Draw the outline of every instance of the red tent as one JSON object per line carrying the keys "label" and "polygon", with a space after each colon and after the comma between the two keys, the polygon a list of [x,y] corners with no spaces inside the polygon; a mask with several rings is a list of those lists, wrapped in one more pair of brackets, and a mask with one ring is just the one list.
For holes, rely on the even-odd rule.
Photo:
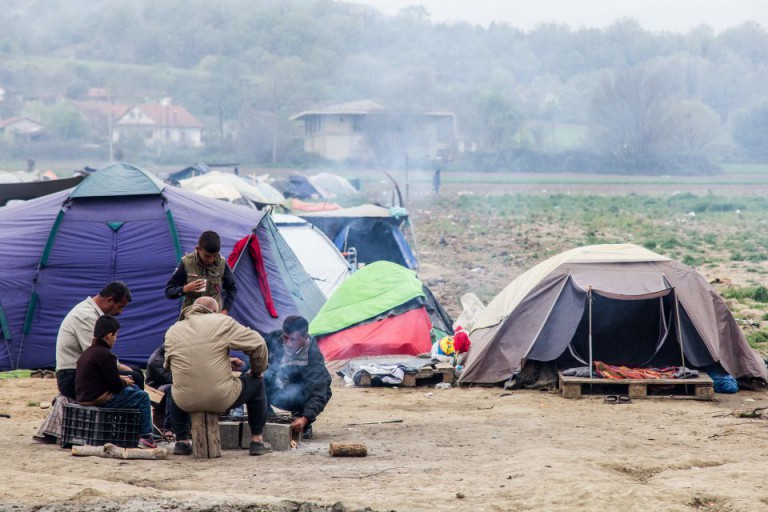
{"label": "red tent", "polygon": [[344,360],[360,357],[392,355],[416,355],[431,351],[430,329],[432,325],[424,306],[411,310],[395,316],[389,316],[371,323],[359,325],[318,338],[318,346],[327,361]]}

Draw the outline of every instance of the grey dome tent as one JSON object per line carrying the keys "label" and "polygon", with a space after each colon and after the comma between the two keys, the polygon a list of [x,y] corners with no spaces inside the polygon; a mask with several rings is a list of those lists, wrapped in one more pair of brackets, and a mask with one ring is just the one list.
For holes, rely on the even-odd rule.
{"label": "grey dome tent", "polygon": [[515,279],[472,319],[470,337],[472,344],[460,381],[464,383],[497,383],[508,379],[521,369],[525,361],[556,361],[559,367],[585,365],[597,360],[612,364],[640,366],[683,365],[702,368],[717,362],[734,377],[766,380],[766,365],[750,347],[724,301],[702,276],[686,265],[633,244],[611,244],[581,247],[564,252],[537,265]]}

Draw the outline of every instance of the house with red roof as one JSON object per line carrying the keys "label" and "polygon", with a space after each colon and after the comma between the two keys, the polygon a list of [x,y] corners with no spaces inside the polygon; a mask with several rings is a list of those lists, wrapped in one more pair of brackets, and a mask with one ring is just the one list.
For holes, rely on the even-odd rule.
{"label": "house with red roof", "polygon": [[0,120],[0,135],[17,142],[29,142],[41,136],[44,132],[44,125],[37,121],[28,117],[18,116]]}
{"label": "house with red roof", "polygon": [[204,125],[181,105],[174,105],[168,98],[158,103],[136,104],[124,110],[124,112],[112,120],[112,133],[113,143],[118,143],[122,140],[134,136],[140,136],[147,146],[201,147],[203,143]]}

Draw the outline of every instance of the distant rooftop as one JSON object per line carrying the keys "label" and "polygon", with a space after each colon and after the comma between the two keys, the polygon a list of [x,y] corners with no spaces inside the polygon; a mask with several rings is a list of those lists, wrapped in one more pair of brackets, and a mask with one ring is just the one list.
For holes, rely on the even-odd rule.
{"label": "distant rooftop", "polygon": [[25,120],[36,124],[42,128],[43,125],[39,122],[35,120],[28,117],[21,116],[18,116],[0,120],[0,128],[4,128]]}
{"label": "distant rooftop", "polygon": [[[204,125],[185,108],[180,105],[166,105],[158,103],[147,103],[135,105],[125,111],[116,122],[118,122],[129,112],[135,108],[139,110],[154,121],[156,125],[161,126],[191,127],[198,128],[203,128]],[[127,125],[132,123],[123,121],[121,124]]]}
{"label": "distant rooftop", "polygon": [[[319,115],[366,115],[374,113],[387,111],[387,107],[376,101],[371,99],[361,100],[343,103],[335,104],[304,111],[291,117],[290,121],[301,120],[308,116]],[[421,115],[436,116],[453,116],[454,114],[450,112],[428,111],[416,112]]]}

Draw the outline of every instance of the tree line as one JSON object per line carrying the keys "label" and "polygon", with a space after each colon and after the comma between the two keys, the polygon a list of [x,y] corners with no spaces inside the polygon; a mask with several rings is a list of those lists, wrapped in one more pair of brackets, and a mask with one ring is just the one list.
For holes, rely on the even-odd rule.
{"label": "tree line", "polygon": [[[3,118],[30,108],[11,99],[49,93],[78,100],[90,87],[108,87],[116,101],[130,102],[171,96],[205,122],[208,134],[205,152],[238,156],[243,161],[260,162],[301,160],[301,127],[287,121],[290,115],[316,105],[372,98],[396,110],[448,110],[456,113],[459,139],[476,150],[470,155],[456,155],[455,166],[547,171],[567,164],[571,170],[717,172],[712,162],[764,161],[768,156],[764,134],[768,125],[768,32],[757,23],[746,23],[718,33],[704,25],[682,33],[648,31],[633,19],[619,19],[606,28],[573,28],[559,24],[543,24],[527,32],[508,24],[435,23],[423,7],[413,6],[387,17],[371,7],[330,0],[222,0],[216,3],[200,0],[9,0],[0,17],[0,85],[10,92],[0,106]],[[65,107],[38,107],[39,114],[58,119],[56,134],[62,139],[96,139],[102,135],[67,122]],[[565,143],[555,135],[576,126],[577,136]]]}

